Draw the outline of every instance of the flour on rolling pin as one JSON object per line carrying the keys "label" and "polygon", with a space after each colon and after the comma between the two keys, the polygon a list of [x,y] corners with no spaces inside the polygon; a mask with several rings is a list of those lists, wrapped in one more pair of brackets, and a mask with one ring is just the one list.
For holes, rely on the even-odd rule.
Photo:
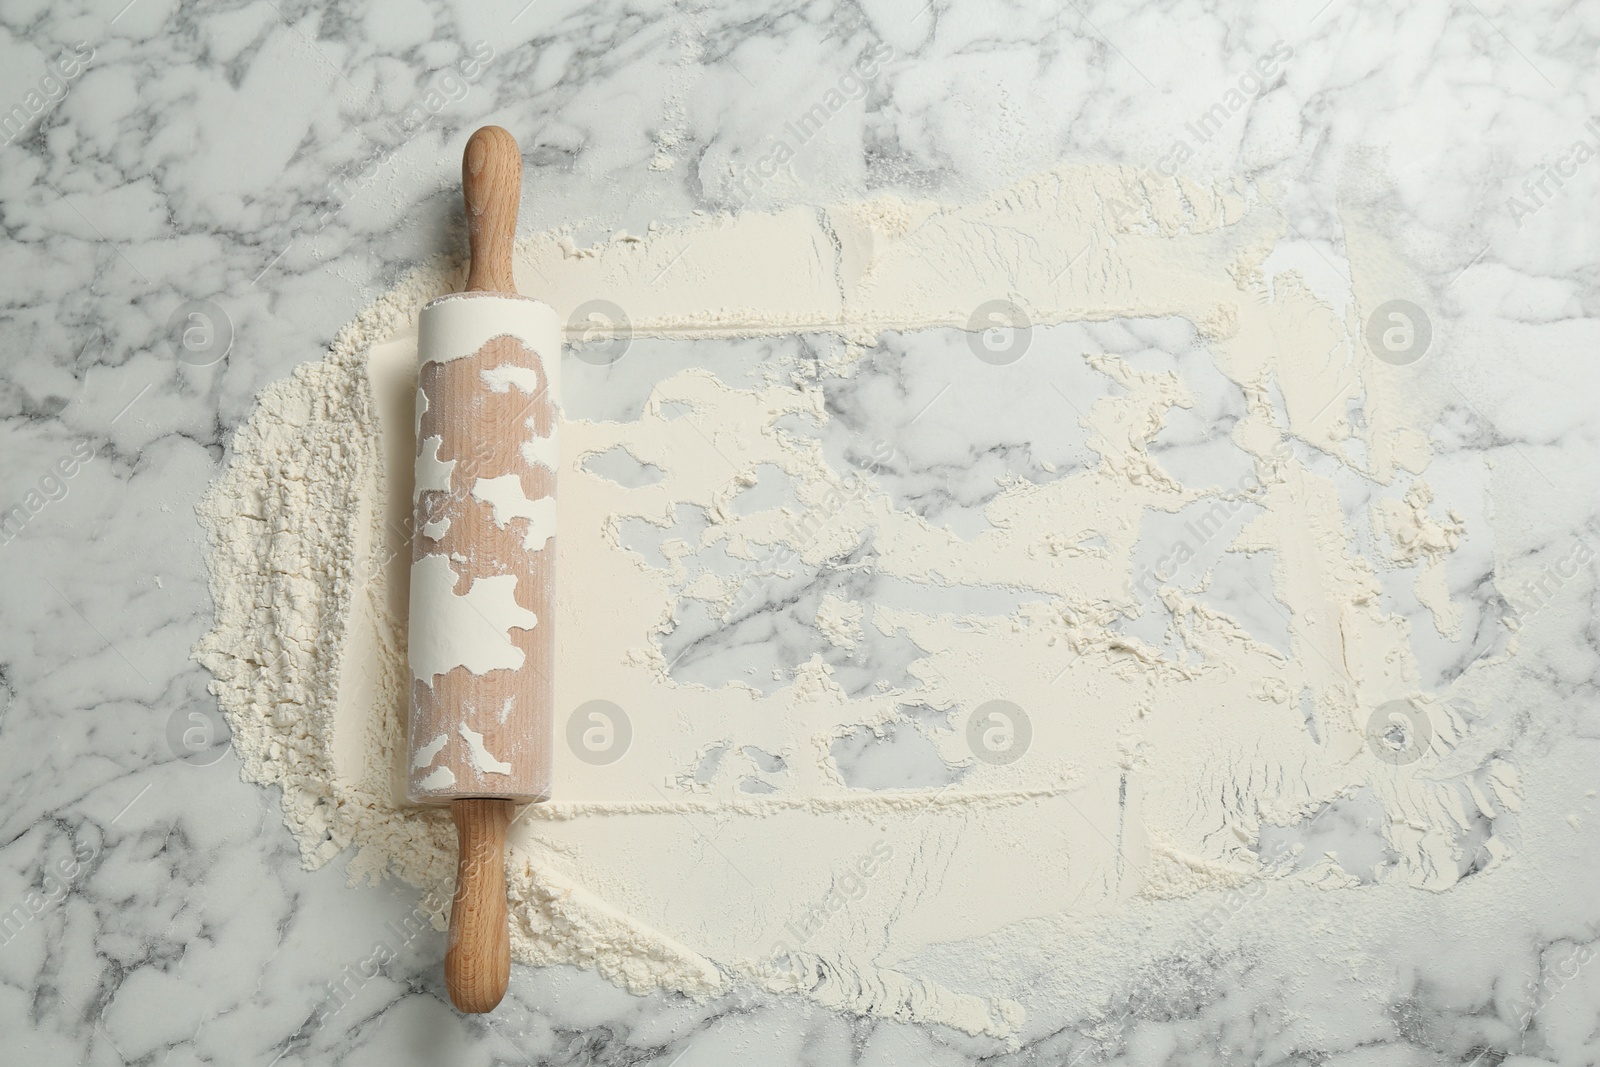
{"label": "flour on rolling pin", "polygon": [[433,300],[420,315],[413,565],[409,620],[412,697],[409,796],[414,802],[438,802],[471,795],[540,801],[550,795],[550,701],[552,697],[555,531],[560,322],[552,307],[531,298],[489,293],[460,293]]}

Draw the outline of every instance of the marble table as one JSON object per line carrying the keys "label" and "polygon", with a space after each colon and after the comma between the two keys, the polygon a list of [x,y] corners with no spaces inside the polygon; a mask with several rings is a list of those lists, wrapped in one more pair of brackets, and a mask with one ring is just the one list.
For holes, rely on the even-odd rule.
{"label": "marble table", "polygon": [[[20,2],[0,7],[0,209],[3,219],[0,391],[0,768],[0,1060],[10,1063],[390,1063],[865,1064],[1049,1063],[1592,1064],[1600,1061],[1598,801],[1579,793],[1567,818],[1524,822],[1548,889],[1538,910],[1460,906],[1445,892],[1417,905],[1410,936],[1368,944],[1357,983],[1293,989],[1241,958],[1095,1011],[1031,1018],[1018,1048],[940,1028],[837,1015],[802,1001],[739,988],[707,1003],[630,994],[575,968],[515,969],[508,1001],[493,1017],[461,1017],[443,996],[439,937],[422,937],[331,1012],[328,991],[416,901],[394,886],[347,888],[341,862],[306,873],[271,792],[243,782],[225,744],[194,751],[173,738],[216,716],[205,673],[188,655],[212,612],[195,506],[261,388],[324,350],[336,329],[417,261],[458,246],[456,160],[467,132],[490,121],[511,129],[526,153],[525,230],[571,223],[585,240],[707,211],[822,203],[887,191],[943,200],[972,200],[1059,163],[1121,163],[1270,188],[1307,250],[1342,261],[1341,211],[1355,204],[1388,225],[1438,340],[1410,382],[1442,397],[1435,452],[1483,474],[1495,543],[1450,590],[1483,623],[1536,609],[1540,619],[1518,653],[1526,697],[1517,743],[1535,786],[1597,765],[1595,526],[1600,446],[1598,162],[1600,6],[1310,0],[1254,7],[898,0],[783,5],[532,1],[343,3]],[[784,169],[751,181],[799,96],[875,50],[883,69]],[[230,341],[226,357],[203,367],[170,349],[171,322],[204,307]],[[1210,109],[1279,48],[1270,88],[1223,116]]]}

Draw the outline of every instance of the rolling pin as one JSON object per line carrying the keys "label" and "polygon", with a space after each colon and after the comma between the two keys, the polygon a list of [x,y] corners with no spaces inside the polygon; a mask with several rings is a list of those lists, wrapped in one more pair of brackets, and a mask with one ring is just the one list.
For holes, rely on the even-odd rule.
{"label": "rolling pin", "polygon": [[499,1003],[509,982],[510,952],[504,860],[506,833],[516,805],[549,799],[551,776],[557,406],[561,324],[552,307],[515,293],[511,256],[521,188],[521,156],[512,135],[493,125],[474,132],[465,149],[462,174],[471,263],[465,291],[432,300],[419,316],[413,547],[408,628],[412,678],[408,736],[408,799],[417,804],[450,804],[460,850],[444,967],[451,1000],[462,1012],[487,1012]]}

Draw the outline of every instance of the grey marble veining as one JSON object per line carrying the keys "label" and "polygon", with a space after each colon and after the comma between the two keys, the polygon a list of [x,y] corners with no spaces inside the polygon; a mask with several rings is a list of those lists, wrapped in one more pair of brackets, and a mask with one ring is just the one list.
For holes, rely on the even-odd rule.
{"label": "grey marble veining", "polygon": [[[369,4],[108,2],[0,6],[0,339],[0,506],[9,509],[0,560],[0,1062],[187,1063],[1074,1064],[1587,1064],[1600,1058],[1599,802],[1553,770],[1597,765],[1595,550],[1600,541],[1600,336],[1596,6],[1300,1],[1262,7],[890,0],[796,5],[401,1]],[[190,649],[211,616],[194,507],[259,389],[325,348],[337,328],[415,263],[460,244],[455,162],[467,131],[489,121],[509,127],[525,149],[524,229],[571,224],[580,240],[737,205],[765,209],[883,192],[966,200],[1061,162],[1114,162],[1206,180],[1236,175],[1274,193],[1297,240],[1285,255],[1313,287],[1349,287],[1341,219],[1355,215],[1390,232],[1430,316],[1434,344],[1403,385],[1434,402],[1432,482],[1472,505],[1468,539],[1448,573],[1464,636],[1437,637],[1405,576],[1386,587],[1391,609],[1415,619],[1423,683],[1440,686],[1504,647],[1503,616],[1518,615],[1525,707],[1478,710],[1485,745],[1515,746],[1541,807],[1573,816],[1514,828],[1553,863],[1518,874],[1540,887],[1536,913],[1498,907],[1492,887],[1409,899],[1386,929],[1313,930],[1275,942],[1242,900],[1219,935],[1180,959],[1149,959],[1132,944],[1114,992],[1092,1004],[1031,1003],[1021,1049],[936,1028],[836,1015],[804,1002],[737,989],[706,1004],[627,994],[585,971],[516,968],[506,1006],[487,1019],[458,1016],[443,996],[440,935],[408,931],[416,894],[344,884],[343,860],[306,874],[271,792],[243,784]],[[830,389],[830,460],[857,461],[883,438],[896,458],[876,475],[898,502],[962,533],[1002,475],[1043,479],[1088,462],[1070,420],[1055,428],[948,413],[959,455],[900,432],[939,380],[896,381],[895,348],[917,343],[935,369],[951,337],[889,337],[850,388]],[[1359,880],[1388,862],[1358,795],[1261,844],[1275,863],[1330,849]],[[837,753],[861,785],[939,781],[918,738],[947,726],[926,709],[907,709],[885,744],[850,741]],[[800,111],[870,54],[888,57],[773,177],[761,166]],[[1129,354],[1192,372],[1205,426],[1237,417],[1237,399],[1185,359],[1195,342],[1178,322]],[[1226,481],[1237,462],[1199,425],[1174,424],[1156,444],[1177,476]],[[680,669],[712,678],[750,663],[735,637],[708,627]],[[191,301],[207,301],[217,336],[181,359],[166,340]],[[829,583],[872,582],[870,570],[795,575],[783,601],[800,614]],[[1234,611],[1254,576],[1243,570],[1211,586],[1215,605]],[[1353,516],[1375,490],[1327,463]],[[887,646],[852,668],[864,683],[911,653]],[[1155,607],[1128,626],[1155,643],[1166,628]],[[1245,620],[1270,644],[1283,624],[1267,609]],[[370,978],[358,967],[383,947],[396,957]],[[972,590],[976,610],[1006,611],[990,591]],[[1035,958],[1016,963],[1044,974],[1073,962]]]}

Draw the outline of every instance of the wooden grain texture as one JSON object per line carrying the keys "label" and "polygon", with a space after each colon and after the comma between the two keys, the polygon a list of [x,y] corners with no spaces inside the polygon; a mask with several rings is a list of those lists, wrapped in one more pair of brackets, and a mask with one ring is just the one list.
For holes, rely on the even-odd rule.
{"label": "wooden grain texture", "polygon": [[[413,798],[446,801],[460,797],[498,797],[526,802],[547,799],[550,793],[554,674],[556,538],[552,536],[539,551],[524,546],[529,521],[518,518],[500,526],[490,505],[472,494],[477,480],[515,475],[525,496],[533,502],[556,494],[556,472],[528,461],[520,449],[524,441],[556,433],[558,416],[544,363],[560,353],[537,353],[505,334],[488,342],[474,356],[442,362],[424,361],[419,372],[419,393],[426,401],[418,441],[439,437],[438,458],[454,463],[450,491],[425,490],[417,496],[413,562],[434,554],[448,557],[457,576],[454,592],[464,595],[476,579],[516,576],[515,602],[538,617],[535,627],[510,630],[510,641],[524,656],[522,667],[477,673],[459,666],[426,682],[413,680],[409,730],[412,755],[443,739],[443,746],[425,765],[408,764]],[[485,383],[484,372],[515,366],[536,375],[540,386],[531,394],[515,387],[496,392]],[[459,733],[462,726],[482,736],[485,749],[511,766],[509,773],[483,772],[475,764]],[[438,766],[450,770],[450,786],[424,791],[423,782]],[[427,532],[445,519],[448,527],[436,539]]]}
{"label": "wooden grain texture", "polygon": [[519,148],[509,131],[497,126],[487,126],[476,131],[469,140],[463,158],[462,176],[471,259],[466,291],[512,293],[516,292],[512,269],[512,254],[521,190],[522,163]]}
{"label": "wooden grain texture", "polygon": [[507,830],[512,817],[513,804],[509,801],[488,799],[456,799],[451,806],[459,841],[456,890],[452,903],[445,967],[446,983],[453,1004],[464,1013],[481,1013],[493,1010],[503,998],[509,982],[510,954],[507,899],[504,871],[504,854]]}

